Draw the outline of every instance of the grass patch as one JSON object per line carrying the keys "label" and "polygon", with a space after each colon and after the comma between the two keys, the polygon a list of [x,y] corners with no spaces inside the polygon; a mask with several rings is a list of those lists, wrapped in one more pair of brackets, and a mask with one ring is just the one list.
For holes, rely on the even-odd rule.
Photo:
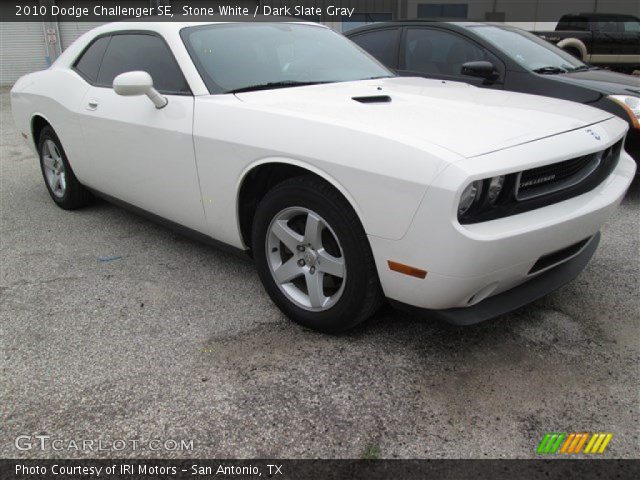
{"label": "grass patch", "polygon": [[364,450],[361,456],[361,459],[369,460],[373,460],[381,458],[380,457],[381,453],[379,445],[368,445]]}

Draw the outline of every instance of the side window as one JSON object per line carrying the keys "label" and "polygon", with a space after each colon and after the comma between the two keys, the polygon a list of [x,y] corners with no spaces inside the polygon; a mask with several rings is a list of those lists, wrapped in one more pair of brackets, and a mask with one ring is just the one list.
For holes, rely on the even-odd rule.
{"label": "side window", "polygon": [[115,77],[122,73],[139,70],[145,71],[151,75],[156,89],[165,94],[182,94],[191,92],[180,69],[168,47],[160,37],[144,34],[118,34],[112,36],[101,65],[97,80],[97,85],[105,87],[111,87]]}
{"label": "side window", "polygon": [[106,49],[109,43],[111,37],[102,37],[96,40],[89,46],[75,63],[74,68],[79,72],[91,83],[95,83],[97,78],[99,69]]}
{"label": "side window", "polygon": [[588,30],[588,23],[585,17],[567,16],[563,16],[555,28],[556,31],[571,30],[575,30],[584,31]]}
{"label": "side window", "polygon": [[350,39],[386,66],[393,69],[397,68],[397,54],[400,28],[391,28],[389,29],[377,30],[352,37]]}
{"label": "side window", "polygon": [[621,31],[619,23],[613,20],[608,21],[601,21],[597,22],[595,30],[601,33],[617,33]]}
{"label": "side window", "polygon": [[580,19],[578,18],[571,22],[569,30],[586,31],[588,30],[588,23],[586,19]]}
{"label": "side window", "polygon": [[458,35],[440,30],[424,28],[411,28],[407,30],[405,50],[405,69],[408,70],[427,74],[456,76],[460,74],[462,65],[467,62],[484,60],[493,61],[489,53],[472,42]]}

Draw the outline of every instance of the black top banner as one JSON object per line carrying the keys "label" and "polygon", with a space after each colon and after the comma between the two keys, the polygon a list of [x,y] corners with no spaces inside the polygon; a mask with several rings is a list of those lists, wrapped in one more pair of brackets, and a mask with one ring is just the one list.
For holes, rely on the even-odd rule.
{"label": "black top banner", "polygon": [[[108,22],[124,20],[193,22],[200,21],[278,21],[285,17],[294,17],[312,21],[333,21],[366,23],[402,19],[414,19],[456,21],[556,22],[565,14],[586,13],[613,14],[609,21],[633,21],[633,16],[638,16],[640,8],[637,0],[612,0],[560,2],[553,0],[470,0],[453,3],[449,2],[422,0],[418,2],[407,0],[245,0],[109,0],[97,1],[65,0],[3,1],[0,5],[0,16],[3,21],[17,22],[28,21],[91,22],[101,21]],[[619,15],[629,16],[626,20]]]}

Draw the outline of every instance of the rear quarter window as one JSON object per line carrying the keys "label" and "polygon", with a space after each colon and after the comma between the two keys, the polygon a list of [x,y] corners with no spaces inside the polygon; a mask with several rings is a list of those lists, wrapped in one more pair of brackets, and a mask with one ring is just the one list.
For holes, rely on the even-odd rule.
{"label": "rear quarter window", "polygon": [[84,51],[75,63],[74,68],[90,83],[95,83],[97,78],[101,63],[111,37],[107,36],[99,38],[90,44],[88,48]]}

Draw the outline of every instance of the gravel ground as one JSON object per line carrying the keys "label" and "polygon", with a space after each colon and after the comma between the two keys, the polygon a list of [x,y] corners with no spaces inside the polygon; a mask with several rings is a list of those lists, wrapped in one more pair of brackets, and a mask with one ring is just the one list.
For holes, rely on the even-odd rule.
{"label": "gravel ground", "polygon": [[[474,327],[458,328],[416,319],[387,308],[361,328],[336,338],[304,330],[286,320],[267,298],[250,263],[185,238],[102,201],[81,211],[67,212],[56,207],[47,195],[35,156],[25,147],[11,120],[7,89],[1,92],[0,188],[1,224],[0,326],[1,332],[0,457],[216,457],[359,458],[363,456],[390,458],[534,458],[537,443],[547,431],[612,432],[614,436],[605,456],[631,458],[639,455],[639,190],[637,182],[604,230],[601,246],[587,269],[572,284],[513,314]],[[62,440],[63,450],[15,449],[16,436],[39,434]],[[75,452],[70,440],[127,441],[124,451]],[[192,450],[153,451],[144,446],[150,439],[194,441]],[[109,256],[122,257],[109,262],[98,261]],[[132,451],[132,440],[141,442]]]}

